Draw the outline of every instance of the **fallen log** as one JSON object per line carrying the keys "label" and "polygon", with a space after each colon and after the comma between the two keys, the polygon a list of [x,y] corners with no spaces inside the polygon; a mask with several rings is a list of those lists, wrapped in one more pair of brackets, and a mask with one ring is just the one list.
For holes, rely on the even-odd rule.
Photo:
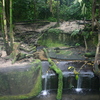
{"label": "fallen log", "polygon": [[58,86],[56,99],[59,100],[63,99],[62,98],[62,94],[63,84],[63,77],[62,72],[56,65],[50,58],[48,54],[46,49],[45,48],[43,49],[48,59],[49,64],[51,65],[50,68],[51,69],[54,71],[55,71],[56,74],[58,74]]}

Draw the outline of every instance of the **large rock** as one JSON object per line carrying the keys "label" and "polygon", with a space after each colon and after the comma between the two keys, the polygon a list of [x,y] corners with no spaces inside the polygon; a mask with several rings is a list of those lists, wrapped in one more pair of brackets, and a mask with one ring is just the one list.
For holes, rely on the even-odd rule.
{"label": "large rock", "polygon": [[2,68],[0,68],[0,100],[18,100],[30,98],[34,96],[38,95],[38,94],[41,90],[42,86],[41,85],[41,61],[39,60],[34,60],[32,63],[19,66],[14,66]]}

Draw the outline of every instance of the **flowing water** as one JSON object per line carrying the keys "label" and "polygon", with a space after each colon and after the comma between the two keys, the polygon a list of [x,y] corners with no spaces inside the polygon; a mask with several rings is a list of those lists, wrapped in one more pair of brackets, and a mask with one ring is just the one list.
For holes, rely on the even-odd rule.
{"label": "flowing water", "polygon": [[79,76],[79,77],[77,81],[77,85],[76,92],[78,92],[82,91],[81,84],[82,86],[82,77]]}
{"label": "flowing water", "polygon": [[48,95],[47,84],[49,83],[47,83],[49,79],[48,76],[49,78],[48,73],[49,72],[47,72],[44,78],[44,90],[43,90],[41,95]]}
{"label": "flowing water", "polygon": [[[94,74],[91,70],[91,69],[86,68],[88,69],[83,70],[80,72],[78,80],[75,79],[75,74],[71,71],[69,71],[67,70],[68,66],[71,66],[75,64],[71,63],[73,64],[66,62],[60,62],[62,63],[58,63],[58,67],[62,69],[63,73],[63,91],[62,100],[100,100],[100,79],[96,76]],[[43,66],[46,66],[44,67],[43,68],[43,77],[42,75],[43,83],[42,81],[43,85],[43,90],[38,96],[31,99],[32,100],[56,100],[57,89],[57,85],[58,81],[57,80],[57,76],[54,72],[49,70],[48,72],[49,65],[48,62],[43,62]],[[75,63],[76,67],[78,66]],[[78,65],[80,65],[79,62]]]}

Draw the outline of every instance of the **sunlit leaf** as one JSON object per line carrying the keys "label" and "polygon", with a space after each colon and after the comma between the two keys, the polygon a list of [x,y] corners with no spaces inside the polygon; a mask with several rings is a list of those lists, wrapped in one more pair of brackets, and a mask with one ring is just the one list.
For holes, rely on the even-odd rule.
{"label": "sunlit leaf", "polygon": [[83,2],[81,1],[83,0],[78,0],[79,3]]}
{"label": "sunlit leaf", "polygon": [[78,80],[79,76],[77,75],[76,74],[75,79]]}
{"label": "sunlit leaf", "polygon": [[68,69],[70,69],[75,68],[73,66],[69,66]]}

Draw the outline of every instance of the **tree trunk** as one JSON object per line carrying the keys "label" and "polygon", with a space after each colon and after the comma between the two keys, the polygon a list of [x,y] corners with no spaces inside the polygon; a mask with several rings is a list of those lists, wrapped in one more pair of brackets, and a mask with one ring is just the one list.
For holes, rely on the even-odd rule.
{"label": "tree trunk", "polygon": [[96,0],[93,0],[92,7],[92,31],[94,31],[94,24],[95,18],[96,6]]}
{"label": "tree trunk", "polygon": [[85,54],[87,52],[88,48],[86,38],[84,35],[84,39],[85,47]]}
{"label": "tree trunk", "polygon": [[59,0],[57,0],[57,26],[59,26]]}
{"label": "tree trunk", "polygon": [[100,69],[98,67],[100,64],[100,24],[96,19],[96,23],[98,28],[98,42],[95,56],[94,67],[95,72],[100,74]]}
{"label": "tree trunk", "polygon": [[52,12],[52,0],[50,0],[50,12]]}
{"label": "tree trunk", "polygon": [[0,24],[1,22],[0,29],[2,25],[1,21],[2,23],[2,4],[0,0]]}
{"label": "tree trunk", "polygon": [[3,18],[2,22],[3,22],[2,26],[3,36],[4,44],[7,55],[9,55],[11,53],[10,50],[8,39],[7,28],[6,14],[5,11],[5,0],[2,0],[2,20]]}
{"label": "tree trunk", "polygon": [[10,33],[9,31],[10,40],[11,52],[13,49],[13,45],[14,39],[13,32],[12,19],[12,0],[10,0]]}
{"label": "tree trunk", "polygon": [[7,23],[7,26],[9,26],[10,22],[10,16],[9,9],[10,5],[9,7],[10,3],[9,5],[10,0],[5,0],[5,10]]}

